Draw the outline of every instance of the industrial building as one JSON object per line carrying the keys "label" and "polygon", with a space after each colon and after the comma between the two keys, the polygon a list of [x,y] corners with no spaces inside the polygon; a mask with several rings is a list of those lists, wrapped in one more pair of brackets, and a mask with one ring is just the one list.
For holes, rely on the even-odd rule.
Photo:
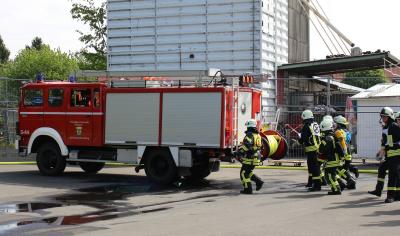
{"label": "industrial building", "polygon": [[[226,74],[238,74],[249,73],[262,74],[275,79],[278,66],[283,64],[309,60],[309,35],[308,18],[297,0],[161,0],[140,1],[136,0],[108,0],[108,66],[107,70],[110,74],[119,72],[174,71],[204,71],[214,67],[220,69]],[[264,90],[263,97],[264,112],[273,118],[276,107],[276,91],[275,80],[270,80],[262,86]]]}

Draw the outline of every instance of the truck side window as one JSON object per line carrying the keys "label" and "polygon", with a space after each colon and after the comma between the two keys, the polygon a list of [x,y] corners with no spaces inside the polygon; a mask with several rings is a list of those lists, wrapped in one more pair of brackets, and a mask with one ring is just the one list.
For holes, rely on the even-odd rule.
{"label": "truck side window", "polygon": [[90,107],[91,105],[91,90],[89,89],[75,89],[71,91],[71,100],[70,98],[71,103],[71,107]]}
{"label": "truck side window", "polygon": [[64,97],[64,90],[62,89],[49,89],[48,102],[49,106],[53,107],[57,107],[62,106]]}
{"label": "truck side window", "polygon": [[30,106],[28,107],[38,106],[42,106],[43,104],[43,91],[38,89],[26,89],[24,92],[24,106]]}
{"label": "truck side window", "polygon": [[93,103],[95,108],[99,108],[100,106],[100,92],[98,88],[97,88],[95,89],[94,90],[94,94]]}

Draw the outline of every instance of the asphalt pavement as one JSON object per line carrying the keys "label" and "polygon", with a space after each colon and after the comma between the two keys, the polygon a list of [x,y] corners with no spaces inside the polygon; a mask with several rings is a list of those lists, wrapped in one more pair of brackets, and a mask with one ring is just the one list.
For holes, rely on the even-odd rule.
{"label": "asphalt pavement", "polygon": [[384,204],[384,197],[380,198],[369,196],[366,192],[374,187],[377,175],[362,174],[358,180],[357,190],[346,191],[340,196],[327,196],[327,186],[320,192],[313,193],[307,192],[304,183],[308,174],[301,170],[281,170],[259,169],[255,171],[266,183],[262,189],[252,195],[240,195],[239,168],[224,168],[219,172],[211,174],[206,180],[197,183],[179,182],[167,187],[158,186],[150,183],[143,173],[136,174],[132,167],[106,168],[96,175],[85,174],[78,167],[68,167],[65,174],[59,177],[46,177],[39,174],[35,165],[2,165],[0,169],[0,235],[183,235],[319,235],[369,235],[386,234],[397,235],[400,230],[400,202]]}

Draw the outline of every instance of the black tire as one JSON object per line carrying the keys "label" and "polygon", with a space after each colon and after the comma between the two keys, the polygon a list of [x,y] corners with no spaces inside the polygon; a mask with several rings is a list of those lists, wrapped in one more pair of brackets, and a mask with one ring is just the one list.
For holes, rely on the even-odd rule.
{"label": "black tire", "polygon": [[105,163],[103,162],[79,162],[79,166],[87,173],[90,174],[94,174],[100,171],[105,165]]}
{"label": "black tire", "polygon": [[53,142],[47,142],[40,146],[40,147],[37,153],[36,159],[37,165],[39,169],[41,174],[48,176],[54,176],[61,175],[64,171],[66,167],[66,159],[62,156],[59,148],[57,144]]}
{"label": "black tire", "polygon": [[170,184],[178,179],[178,175],[177,168],[168,149],[152,149],[146,154],[145,159],[145,170],[146,174],[153,182],[164,185]]}
{"label": "black tire", "polygon": [[209,169],[208,164],[206,165],[202,165],[194,166],[190,168],[191,175],[189,176],[184,177],[190,181],[199,181],[205,178],[211,174],[211,170]]}

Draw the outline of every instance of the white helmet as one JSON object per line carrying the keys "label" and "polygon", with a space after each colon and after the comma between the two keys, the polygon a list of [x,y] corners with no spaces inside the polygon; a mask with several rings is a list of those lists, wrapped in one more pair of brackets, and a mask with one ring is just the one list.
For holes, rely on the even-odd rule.
{"label": "white helmet", "polygon": [[334,121],[333,117],[330,115],[326,115],[323,117],[323,121],[326,120],[328,120],[332,122]]}
{"label": "white helmet", "polygon": [[322,131],[328,131],[333,130],[333,121],[328,119],[326,119],[322,121],[320,125],[321,132]]}
{"label": "white helmet", "polygon": [[400,112],[395,112],[394,115],[395,119],[400,119]]}
{"label": "white helmet", "polygon": [[313,114],[311,110],[304,110],[302,113],[301,118],[304,120],[310,119],[314,118]]}
{"label": "white helmet", "polygon": [[245,126],[248,128],[256,128],[257,126],[257,121],[255,119],[251,119],[249,120],[245,123]]}
{"label": "white helmet", "polygon": [[340,124],[344,125],[348,125],[349,124],[346,118],[341,115],[334,117],[334,122]]}
{"label": "white helmet", "polygon": [[382,109],[380,113],[381,116],[386,116],[392,119],[393,120],[395,120],[395,118],[393,110],[389,107],[386,107],[382,108]]}

